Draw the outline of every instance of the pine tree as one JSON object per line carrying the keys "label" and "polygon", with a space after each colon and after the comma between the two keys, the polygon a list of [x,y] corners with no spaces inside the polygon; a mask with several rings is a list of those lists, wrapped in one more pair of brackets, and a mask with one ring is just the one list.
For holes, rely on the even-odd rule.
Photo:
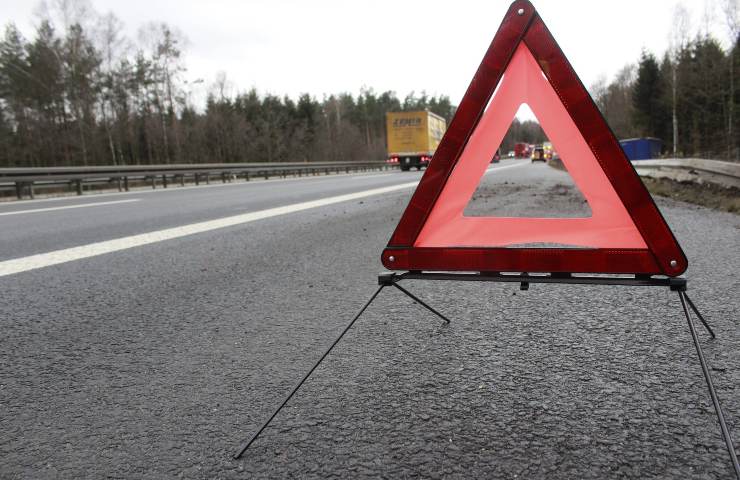
{"label": "pine tree", "polygon": [[633,111],[633,120],[641,136],[666,138],[667,128],[670,116],[662,100],[665,89],[665,83],[660,73],[660,68],[654,55],[643,51],[637,69],[637,77],[632,91]]}

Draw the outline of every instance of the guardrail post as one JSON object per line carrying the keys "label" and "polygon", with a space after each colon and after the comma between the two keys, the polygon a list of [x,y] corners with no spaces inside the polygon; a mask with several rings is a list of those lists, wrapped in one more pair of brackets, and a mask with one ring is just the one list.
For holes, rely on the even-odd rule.
{"label": "guardrail post", "polygon": [[76,179],[76,187],[77,195],[83,195],[83,188],[82,179],[78,179],[77,181]]}
{"label": "guardrail post", "polygon": [[200,185],[199,184],[199,175],[200,174],[196,173],[194,175],[194,181],[196,186]]}
{"label": "guardrail post", "polygon": [[168,184],[167,183],[167,177],[165,173],[164,175],[162,175],[163,188],[167,188]]}
{"label": "guardrail post", "polygon": [[270,179],[269,178],[269,173],[266,169],[264,172],[265,181],[266,180]]}
{"label": "guardrail post", "polygon": [[208,172],[205,174],[206,184],[209,185],[210,185],[210,172]]}
{"label": "guardrail post", "polygon": [[116,181],[118,190],[120,193],[122,190],[122,178],[120,177],[116,177]]}
{"label": "guardrail post", "polygon": [[20,200],[22,199],[22,185],[20,182],[16,182],[15,184],[17,199]]}
{"label": "guardrail post", "polygon": [[151,176],[150,179],[151,179],[151,183],[152,189],[156,189],[156,176]]}
{"label": "guardrail post", "polygon": [[183,174],[182,173],[179,177],[181,187],[184,187],[185,185],[185,175]]}
{"label": "guardrail post", "polygon": [[249,172],[245,172],[244,175],[245,173],[245,181],[250,181]]}
{"label": "guardrail post", "polygon": [[27,185],[29,196],[32,200],[33,199],[35,198],[34,191],[34,182],[32,181],[30,182],[28,182]]}
{"label": "guardrail post", "polygon": [[226,172],[222,172],[221,175],[222,179],[222,183],[226,184]]}
{"label": "guardrail post", "polygon": [[129,183],[128,176],[125,176],[124,179],[124,188],[127,193],[129,190]]}

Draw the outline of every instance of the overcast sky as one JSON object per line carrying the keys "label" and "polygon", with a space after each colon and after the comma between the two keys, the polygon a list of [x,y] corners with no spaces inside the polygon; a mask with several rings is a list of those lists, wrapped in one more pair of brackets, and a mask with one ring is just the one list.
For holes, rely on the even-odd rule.
{"label": "overcast sky", "polygon": [[[459,101],[511,2],[504,0],[467,1],[393,0],[368,1],[330,0],[301,1],[293,0],[178,0],[92,0],[93,7],[100,13],[111,11],[124,22],[127,34],[135,39],[139,26],[151,21],[164,21],[182,31],[190,41],[186,53],[187,79],[204,79],[199,98],[222,70],[238,92],[255,86],[259,91],[295,97],[303,91],[320,98],[325,94],[343,92],[357,93],[363,85],[379,91],[394,90],[402,97],[411,91],[450,95],[454,104]],[[667,49],[675,0],[535,0],[534,4],[585,84],[590,87],[602,74],[610,78],[625,64],[636,61],[643,47],[660,56]],[[720,9],[721,0],[683,0],[692,17],[693,33],[708,29],[727,45],[727,35]],[[0,0],[0,21],[5,24],[13,20],[29,38],[38,21],[33,14],[36,3],[32,0]]]}

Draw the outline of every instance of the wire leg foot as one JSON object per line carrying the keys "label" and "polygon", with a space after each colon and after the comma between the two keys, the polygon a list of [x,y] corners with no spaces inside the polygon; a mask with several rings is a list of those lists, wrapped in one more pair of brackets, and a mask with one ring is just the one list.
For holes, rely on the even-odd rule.
{"label": "wire leg foot", "polygon": [[679,296],[688,324],[706,382],[718,419],[720,426],[721,432],[727,447],[738,480],[740,480],[740,466],[730,433],[725,420],[720,401],[717,395],[713,382],[708,364],[705,358],[699,342],[698,336],[689,312],[687,305],[687,299],[684,292],[679,291]]}
{"label": "wire leg foot", "polygon": [[314,371],[329,354],[332,350],[360,317],[383,289],[387,285],[381,285],[353,319],[314,365],[293,389],[269,418],[254,435],[250,438],[233,458],[238,460],[266,428],[298,390]]}

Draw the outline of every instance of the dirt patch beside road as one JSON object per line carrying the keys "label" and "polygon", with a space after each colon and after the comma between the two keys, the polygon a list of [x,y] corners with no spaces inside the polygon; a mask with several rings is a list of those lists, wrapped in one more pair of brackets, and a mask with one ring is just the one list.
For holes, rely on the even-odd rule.
{"label": "dirt patch beside road", "polygon": [[[708,183],[681,182],[665,178],[640,177],[652,195],[656,195],[724,211],[740,214],[740,189]],[[547,163],[552,167],[561,170],[566,170],[559,159]]]}
{"label": "dirt patch beside road", "polygon": [[740,214],[740,189],[734,188],[728,188],[709,183],[701,184],[690,182],[680,182],[664,178],[657,179],[648,177],[642,177],[642,181],[653,195],[658,195],[711,208],[718,210]]}

